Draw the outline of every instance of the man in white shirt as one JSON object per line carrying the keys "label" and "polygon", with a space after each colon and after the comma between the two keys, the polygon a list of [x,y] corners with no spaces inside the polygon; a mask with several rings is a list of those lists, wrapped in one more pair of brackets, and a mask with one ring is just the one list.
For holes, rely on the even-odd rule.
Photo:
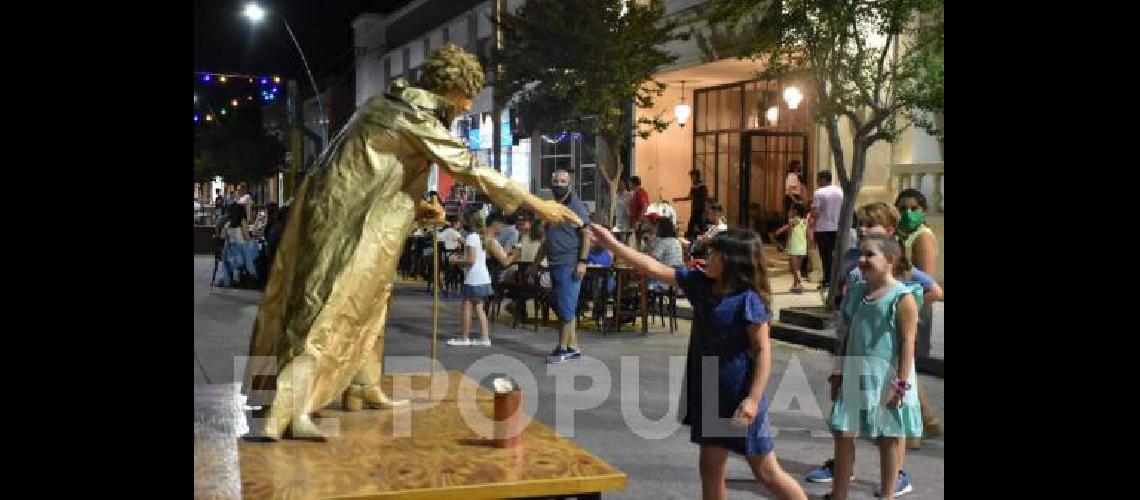
{"label": "man in white shirt", "polygon": [[713,201],[707,210],[707,220],[709,226],[705,233],[698,237],[698,241],[704,246],[715,237],[719,233],[727,230],[727,224],[723,216],[723,207],[718,202]]}
{"label": "man in white shirt", "polygon": [[439,239],[442,243],[445,250],[452,251],[459,249],[462,238],[458,230],[460,226],[458,217],[452,216],[448,216],[447,219],[450,225],[439,233]]}
{"label": "man in white shirt", "polygon": [[716,200],[710,200],[705,212],[707,228],[705,232],[697,236],[695,240],[691,241],[683,238],[677,238],[684,246],[690,246],[690,255],[698,255],[703,254],[703,247],[707,247],[708,242],[712,240],[719,233],[727,230],[727,224],[723,216],[723,207]]}
{"label": "man in white shirt", "polygon": [[820,289],[827,288],[830,282],[832,266],[835,256],[836,237],[838,229],[840,212],[844,197],[842,189],[836,185],[832,185],[832,176],[830,171],[819,171],[817,175],[817,184],[821,186],[814,192],[811,210],[815,225],[815,240],[817,244],[823,269],[823,281],[820,285]]}
{"label": "man in white shirt", "polygon": [[647,214],[654,213],[661,217],[669,218],[675,226],[676,224],[677,215],[674,208],[665,200],[661,200],[650,205],[647,211]]}

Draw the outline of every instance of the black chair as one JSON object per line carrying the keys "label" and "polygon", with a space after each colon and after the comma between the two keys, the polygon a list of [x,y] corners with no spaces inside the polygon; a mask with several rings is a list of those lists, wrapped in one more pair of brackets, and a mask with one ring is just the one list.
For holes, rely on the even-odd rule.
{"label": "black chair", "polygon": [[415,245],[415,239],[409,236],[405,239],[404,246],[398,266],[398,274],[402,279],[406,279],[413,274],[413,269]]}
{"label": "black chair", "polygon": [[666,318],[668,318],[669,333],[675,333],[677,326],[677,290],[674,286],[669,286],[663,290],[656,290],[650,287],[648,298],[650,321],[655,314],[660,319],[662,326],[666,326]]}
{"label": "black chair", "polygon": [[464,278],[464,273],[463,268],[455,264],[450,263],[451,256],[459,254],[461,250],[444,250],[442,253],[441,270],[443,270],[442,285],[442,291],[445,296],[449,296],[457,297]]}
{"label": "black chair", "polygon": [[526,316],[526,305],[529,300],[534,302],[535,315],[534,330],[537,333],[539,322],[539,311],[541,311],[542,322],[549,318],[550,292],[541,286],[541,271],[532,274],[527,271],[532,263],[528,262],[518,262],[519,268],[512,279],[513,283],[507,289],[507,296],[512,301],[513,309],[512,329],[516,327]]}
{"label": "black chair", "polygon": [[628,280],[623,283],[622,289],[620,294],[621,300],[621,304],[614,304],[615,328],[620,330],[620,325],[627,323],[635,323],[641,312],[640,301],[640,286],[638,282],[634,280]]}
{"label": "black chair", "polygon": [[614,295],[608,291],[608,282],[612,279],[616,279],[616,270],[611,267],[597,268],[590,268],[580,290],[577,313],[579,319],[585,316],[590,317],[594,320],[596,330],[604,336],[607,332],[607,323],[608,319],[606,315],[607,310],[614,301]]}
{"label": "black chair", "polygon": [[500,280],[501,274],[504,268],[499,262],[489,255],[486,259],[486,264],[492,283],[493,294],[483,301],[483,306],[488,317],[489,323],[493,324],[497,319],[498,315],[504,295],[504,289]]}

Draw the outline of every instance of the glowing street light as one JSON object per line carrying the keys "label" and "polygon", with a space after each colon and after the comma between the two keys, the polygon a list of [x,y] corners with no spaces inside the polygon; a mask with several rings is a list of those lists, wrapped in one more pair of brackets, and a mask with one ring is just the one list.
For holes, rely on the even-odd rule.
{"label": "glowing street light", "polygon": [[[326,116],[324,110],[320,92],[308,64],[302,49],[291,28],[284,16],[278,15],[285,27],[302,61],[304,68],[312,86],[317,101],[318,113],[322,118]],[[268,15],[267,11],[255,2],[250,2],[245,5],[243,15],[256,25]],[[328,139],[328,133],[327,126],[322,126],[321,131],[321,147],[323,148]],[[262,78],[261,83],[263,85],[267,84],[266,78]],[[274,84],[279,81],[275,77]],[[253,83],[253,78],[250,78],[250,82]]]}
{"label": "glowing street light", "polygon": [[255,23],[263,20],[266,14],[264,9],[255,3],[246,3],[243,13],[243,15]]}
{"label": "glowing street light", "polygon": [[796,86],[789,86],[783,91],[783,96],[788,106],[788,108],[793,110],[797,109],[799,104],[803,98],[801,91]]}
{"label": "glowing street light", "polygon": [[679,126],[683,128],[691,114],[691,108],[685,101],[684,81],[682,81],[681,101],[674,107],[674,114]]}

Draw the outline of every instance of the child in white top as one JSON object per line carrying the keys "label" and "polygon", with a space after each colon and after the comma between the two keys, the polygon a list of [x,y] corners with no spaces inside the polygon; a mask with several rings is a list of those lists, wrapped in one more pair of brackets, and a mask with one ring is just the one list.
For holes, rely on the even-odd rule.
{"label": "child in white top", "polygon": [[[491,346],[489,335],[490,329],[486,313],[481,303],[492,294],[491,278],[486,263],[486,254],[483,243],[486,231],[485,221],[480,211],[474,211],[467,220],[472,232],[465,237],[465,251],[463,257],[451,256],[451,262],[466,269],[465,277],[460,294],[462,300],[461,315],[461,338],[447,340],[449,345],[462,346],[474,345],[483,346]],[[479,319],[482,336],[480,340],[470,341],[471,319],[473,308]]]}

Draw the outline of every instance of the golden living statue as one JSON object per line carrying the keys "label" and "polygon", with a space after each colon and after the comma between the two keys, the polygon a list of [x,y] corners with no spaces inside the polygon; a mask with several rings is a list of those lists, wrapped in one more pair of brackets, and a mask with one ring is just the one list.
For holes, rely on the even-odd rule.
{"label": "golden living statue", "polygon": [[290,207],[289,220],[277,252],[254,327],[243,391],[252,405],[271,405],[262,413],[264,427],[252,437],[277,440],[290,428],[292,438],[320,440],[327,438],[311,419],[311,415],[340,396],[379,408],[408,402],[390,400],[380,389],[384,328],[399,257],[417,215],[435,219],[442,207],[416,204],[425,191],[431,163],[442,166],[460,181],[486,193],[497,207],[509,214],[522,205],[550,223],[583,224],[572,211],[556,201],[539,199],[519,184],[480,164],[461,141],[451,135],[447,128],[458,112],[467,111],[484,82],[483,70],[474,55],[450,44],[435,51],[422,67],[421,90],[397,79],[385,94],[373,96],[360,107],[319,158],[301,184]]}

